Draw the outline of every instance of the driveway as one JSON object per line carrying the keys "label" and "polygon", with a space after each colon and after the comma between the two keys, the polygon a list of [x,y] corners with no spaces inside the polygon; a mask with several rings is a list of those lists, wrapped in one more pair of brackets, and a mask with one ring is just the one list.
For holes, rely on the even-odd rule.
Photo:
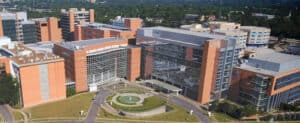
{"label": "driveway", "polygon": [[188,111],[193,110],[193,114],[196,115],[201,122],[202,123],[210,123],[210,121],[208,117],[209,116],[204,115],[195,105],[191,104],[188,102],[175,96],[171,96],[171,94],[168,100],[170,102],[176,105],[180,106],[184,108]]}
{"label": "driveway", "polygon": [[14,123],[14,118],[12,114],[7,107],[8,106],[3,105],[0,105],[0,113],[3,118],[4,122],[5,123]]}
{"label": "driveway", "polygon": [[88,113],[87,118],[82,122],[87,123],[94,123],[96,120],[101,104],[104,104],[107,96],[109,96],[111,94],[110,90],[102,88],[101,88],[98,93],[95,97],[91,107],[90,106],[90,111]]}

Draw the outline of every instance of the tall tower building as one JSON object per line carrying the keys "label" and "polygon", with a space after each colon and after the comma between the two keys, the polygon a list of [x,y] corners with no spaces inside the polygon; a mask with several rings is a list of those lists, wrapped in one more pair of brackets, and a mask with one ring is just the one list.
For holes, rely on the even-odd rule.
{"label": "tall tower building", "polygon": [[147,28],[138,29],[137,34],[137,44],[142,47],[142,53],[144,53],[141,58],[142,63],[141,68],[141,77],[148,79],[156,79],[175,86],[181,88],[182,90],[181,94],[197,101],[202,104],[206,104],[213,100],[227,97],[229,93],[229,88],[231,77],[232,67],[238,64],[238,58],[240,49],[243,48],[236,44],[236,39],[228,39],[227,36],[204,32],[196,32],[178,29],[162,27],[151,27]]}
{"label": "tall tower building", "polygon": [[267,48],[268,46],[268,44],[270,37],[271,30],[268,28],[252,26],[243,26],[242,25],[241,30],[246,32],[248,33],[247,42],[247,47],[252,47],[254,48],[263,47]]}
{"label": "tall tower building", "polygon": [[0,13],[1,19],[2,20],[0,20],[2,24],[0,25],[0,29],[2,29],[2,34],[11,38],[13,42],[14,41],[17,41],[22,42],[23,40],[22,23],[27,21],[27,13],[25,12],[14,12],[16,13],[8,12],[2,12]]}
{"label": "tall tower building", "polygon": [[71,8],[67,11],[63,9],[61,11],[61,18],[60,25],[62,29],[63,39],[67,41],[72,41],[73,39],[73,34],[75,29],[75,25],[79,24],[83,22],[94,22],[94,11],[95,10],[91,9],[88,11],[84,9],[83,8],[79,10],[76,8]]}
{"label": "tall tower building", "polygon": [[57,42],[62,41],[62,29],[58,27],[58,19],[54,17],[49,17],[51,18],[42,18],[34,19],[37,30],[37,33],[38,41],[50,41]]}

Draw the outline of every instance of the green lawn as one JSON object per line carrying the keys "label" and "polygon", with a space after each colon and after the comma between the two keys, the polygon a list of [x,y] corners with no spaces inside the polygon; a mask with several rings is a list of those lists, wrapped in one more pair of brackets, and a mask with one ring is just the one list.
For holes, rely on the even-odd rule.
{"label": "green lawn", "polygon": [[112,100],[112,98],[117,94],[114,94],[109,96],[106,98],[107,103],[108,102]]}
{"label": "green lawn", "polygon": [[[139,123],[145,121],[162,121],[185,122],[198,122],[198,118],[193,115],[189,115],[189,114],[186,110],[181,107],[171,104],[168,103],[167,105],[173,108],[173,110],[169,112],[164,113],[156,116],[146,118],[134,119],[129,119],[124,117],[118,116],[113,115],[109,113],[102,109],[100,110],[98,118],[103,118],[107,120],[117,120],[124,121],[124,119],[126,123]],[[99,119],[99,121],[103,121],[103,119]]]}
{"label": "green lawn", "polygon": [[114,109],[119,109],[121,110],[135,112],[148,110],[153,109],[157,107],[161,106],[165,104],[165,101],[164,101],[157,97],[153,96],[151,97],[145,98],[143,104],[143,106],[131,107],[127,107],[118,105],[114,103],[113,103],[112,107],[116,108]]}
{"label": "green lawn", "polygon": [[1,114],[0,117],[0,123],[2,123],[3,120]]}
{"label": "green lawn", "polygon": [[219,122],[230,122],[237,121],[237,119],[231,117],[223,113],[214,112],[212,115],[214,115],[210,118],[212,121]]}
{"label": "green lawn", "polygon": [[55,118],[79,118],[80,114],[79,112],[82,110],[87,113],[92,102],[92,99],[95,95],[95,93],[82,93],[60,101],[44,104],[30,108],[23,110],[26,112],[31,114],[32,119]]}
{"label": "green lawn", "polygon": [[12,111],[13,115],[14,115],[14,119],[17,121],[21,121],[24,120],[23,116],[20,112],[16,111]]}

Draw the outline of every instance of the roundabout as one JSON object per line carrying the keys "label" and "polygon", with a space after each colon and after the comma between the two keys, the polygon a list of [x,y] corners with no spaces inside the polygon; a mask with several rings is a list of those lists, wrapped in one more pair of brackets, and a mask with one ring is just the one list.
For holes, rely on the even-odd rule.
{"label": "roundabout", "polygon": [[133,96],[127,95],[129,96],[119,96],[117,99],[117,101],[121,103],[130,105],[134,105],[141,100],[138,96]]}
{"label": "roundabout", "polygon": [[155,95],[153,93],[147,92],[142,93],[137,91],[138,92],[133,91],[129,92],[119,91],[118,92],[113,95],[112,95],[106,99],[107,101],[105,110],[109,111],[113,111],[115,115],[123,116],[131,118],[136,118],[153,116],[167,112],[167,109],[166,102]]}
{"label": "roundabout", "polygon": [[142,106],[145,98],[146,98],[152,95],[147,94],[144,94],[130,93],[118,93],[112,97],[111,103],[113,103],[120,106],[126,106],[131,107]]}
{"label": "roundabout", "polygon": [[146,120],[153,121],[170,121],[193,122],[198,122],[197,117],[190,115],[188,111],[177,105],[170,102],[162,95],[156,92],[152,89],[147,88],[139,86],[133,84],[125,86],[124,85],[116,86],[111,86],[112,91],[111,91],[110,95],[105,96],[105,103],[103,103],[99,112],[98,120],[102,120],[106,118],[110,118],[119,120],[124,120],[126,119],[142,121]]}

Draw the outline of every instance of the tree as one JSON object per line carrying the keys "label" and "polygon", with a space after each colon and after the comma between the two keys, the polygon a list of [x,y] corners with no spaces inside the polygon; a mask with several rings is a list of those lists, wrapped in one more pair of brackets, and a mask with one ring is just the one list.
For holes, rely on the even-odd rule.
{"label": "tree", "polygon": [[0,76],[0,104],[8,104],[12,106],[15,106],[19,104],[20,97],[19,90],[19,86],[20,88],[18,81],[10,75],[9,74],[5,74]]}
{"label": "tree", "polygon": [[253,115],[257,113],[257,111],[255,107],[251,105],[247,105],[243,107],[241,115],[243,117],[244,116],[248,116]]}
{"label": "tree", "polygon": [[74,87],[68,87],[67,90],[67,97],[68,97],[72,96],[76,94],[76,91]]}

